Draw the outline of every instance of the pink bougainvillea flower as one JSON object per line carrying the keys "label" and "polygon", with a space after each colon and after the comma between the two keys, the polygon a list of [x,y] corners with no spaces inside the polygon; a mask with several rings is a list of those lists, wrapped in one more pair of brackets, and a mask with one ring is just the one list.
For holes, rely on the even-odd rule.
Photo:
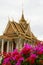
{"label": "pink bougainvillea flower", "polygon": [[21,49],[21,54],[25,54],[25,55],[31,52],[32,47],[28,44],[25,44],[22,50]]}
{"label": "pink bougainvillea flower", "polygon": [[40,49],[37,53],[38,55],[42,55],[43,53],[43,49]]}
{"label": "pink bougainvillea flower", "polygon": [[21,54],[17,54],[19,55],[15,55],[15,59],[16,61],[21,60],[23,60],[23,58]]}
{"label": "pink bougainvillea flower", "polygon": [[5,65],[11,65],[11,63],[9,62]]}
{"label": "pink bougainvillea flower", "polygon": [[32,64],[34,64],[36,58],[37,58],[36,54],[32,54],[25,60],[31,63]]}
{"label": "pink bougainvillea flower", "polygon": [[21,65],[21,64],[24,59],[22,56],[21,59],[20,57],[16,64],[17,65]]}
{"label": "pink bougainvillea flower", "polygon": [[21,62],[19,61],[15,64],[17,65],[21,65]]}
{"label": "pink bougainvillea flower", "polygon": [[9,63],[10,58],[5,58],[3,61],[2,65],[7,65],[8,61]]}
{"label": "pink bougainvillea flower", "polygon": [[[35,60],[37,60],[38,58],[39,62],[43,65],[43,44],[39,44],[34,46],[34,45],[30,45],[30,44],[26,43],[25,44],[23,48],[19,53],[18,50],[16,49],[13,52],[9,52],[9,53],[3,52],[3,56],[4,58],[3,59],[2,65],[13,65],[13,63],[16,65],[21,65],[21,63],[26,61],[26,63],[29,63],[31,65],[35,63],[36,63]],[[12,62],[14,62],[12,63]],[[24,65],[25,65],[25,64]]]}
{"label": "pink bougainvillea flower", "polygon": [[12,57],[14,57],[14,56],[19,54],[18,50],[16,48],[12,53]]}

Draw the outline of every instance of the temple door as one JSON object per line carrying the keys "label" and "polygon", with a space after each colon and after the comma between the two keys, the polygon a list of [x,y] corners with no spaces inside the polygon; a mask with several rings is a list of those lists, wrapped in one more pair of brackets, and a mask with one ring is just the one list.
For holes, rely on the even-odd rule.
{"label": "temple door", "polygon": [[4,45],[4,52],[8,51],[7,50],[7,42],[5,42]]}
{"label": "temple door", "polygon": [[16,47],[16,44],[14,40],[13,41],[13,51]]}

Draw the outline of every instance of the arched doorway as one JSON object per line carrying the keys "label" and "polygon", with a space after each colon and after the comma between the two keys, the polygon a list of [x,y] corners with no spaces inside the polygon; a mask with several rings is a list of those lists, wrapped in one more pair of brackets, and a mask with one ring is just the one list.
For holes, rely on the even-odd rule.
{"label": "arched doorway", "polygon": [[7,50],[7,41],[5,41],[4,44],[4,52],[8,51]]}

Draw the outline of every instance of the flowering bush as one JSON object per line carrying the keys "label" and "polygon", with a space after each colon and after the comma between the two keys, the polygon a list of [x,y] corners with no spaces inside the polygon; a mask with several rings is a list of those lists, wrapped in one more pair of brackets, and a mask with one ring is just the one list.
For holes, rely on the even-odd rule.
{"label": "flowering bush", "polygon": [[20,52],[16,49],[12,52],[6,53],[4,51],[3,56],[3,57],[1,65],[43,65],[43,44],[39,44],[33,47],[32,45],[26,44],[25,44],[23,48]]}

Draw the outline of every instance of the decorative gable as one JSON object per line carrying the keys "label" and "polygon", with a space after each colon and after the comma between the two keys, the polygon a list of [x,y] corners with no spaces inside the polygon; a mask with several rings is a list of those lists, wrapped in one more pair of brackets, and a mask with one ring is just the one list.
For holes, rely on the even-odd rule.
{"label": "decorative gable", "polygon": [[8,26],[7,24],[4,34],[10,34],[14,33],[14,30],[11,24],[11,22],[8,22]]}

